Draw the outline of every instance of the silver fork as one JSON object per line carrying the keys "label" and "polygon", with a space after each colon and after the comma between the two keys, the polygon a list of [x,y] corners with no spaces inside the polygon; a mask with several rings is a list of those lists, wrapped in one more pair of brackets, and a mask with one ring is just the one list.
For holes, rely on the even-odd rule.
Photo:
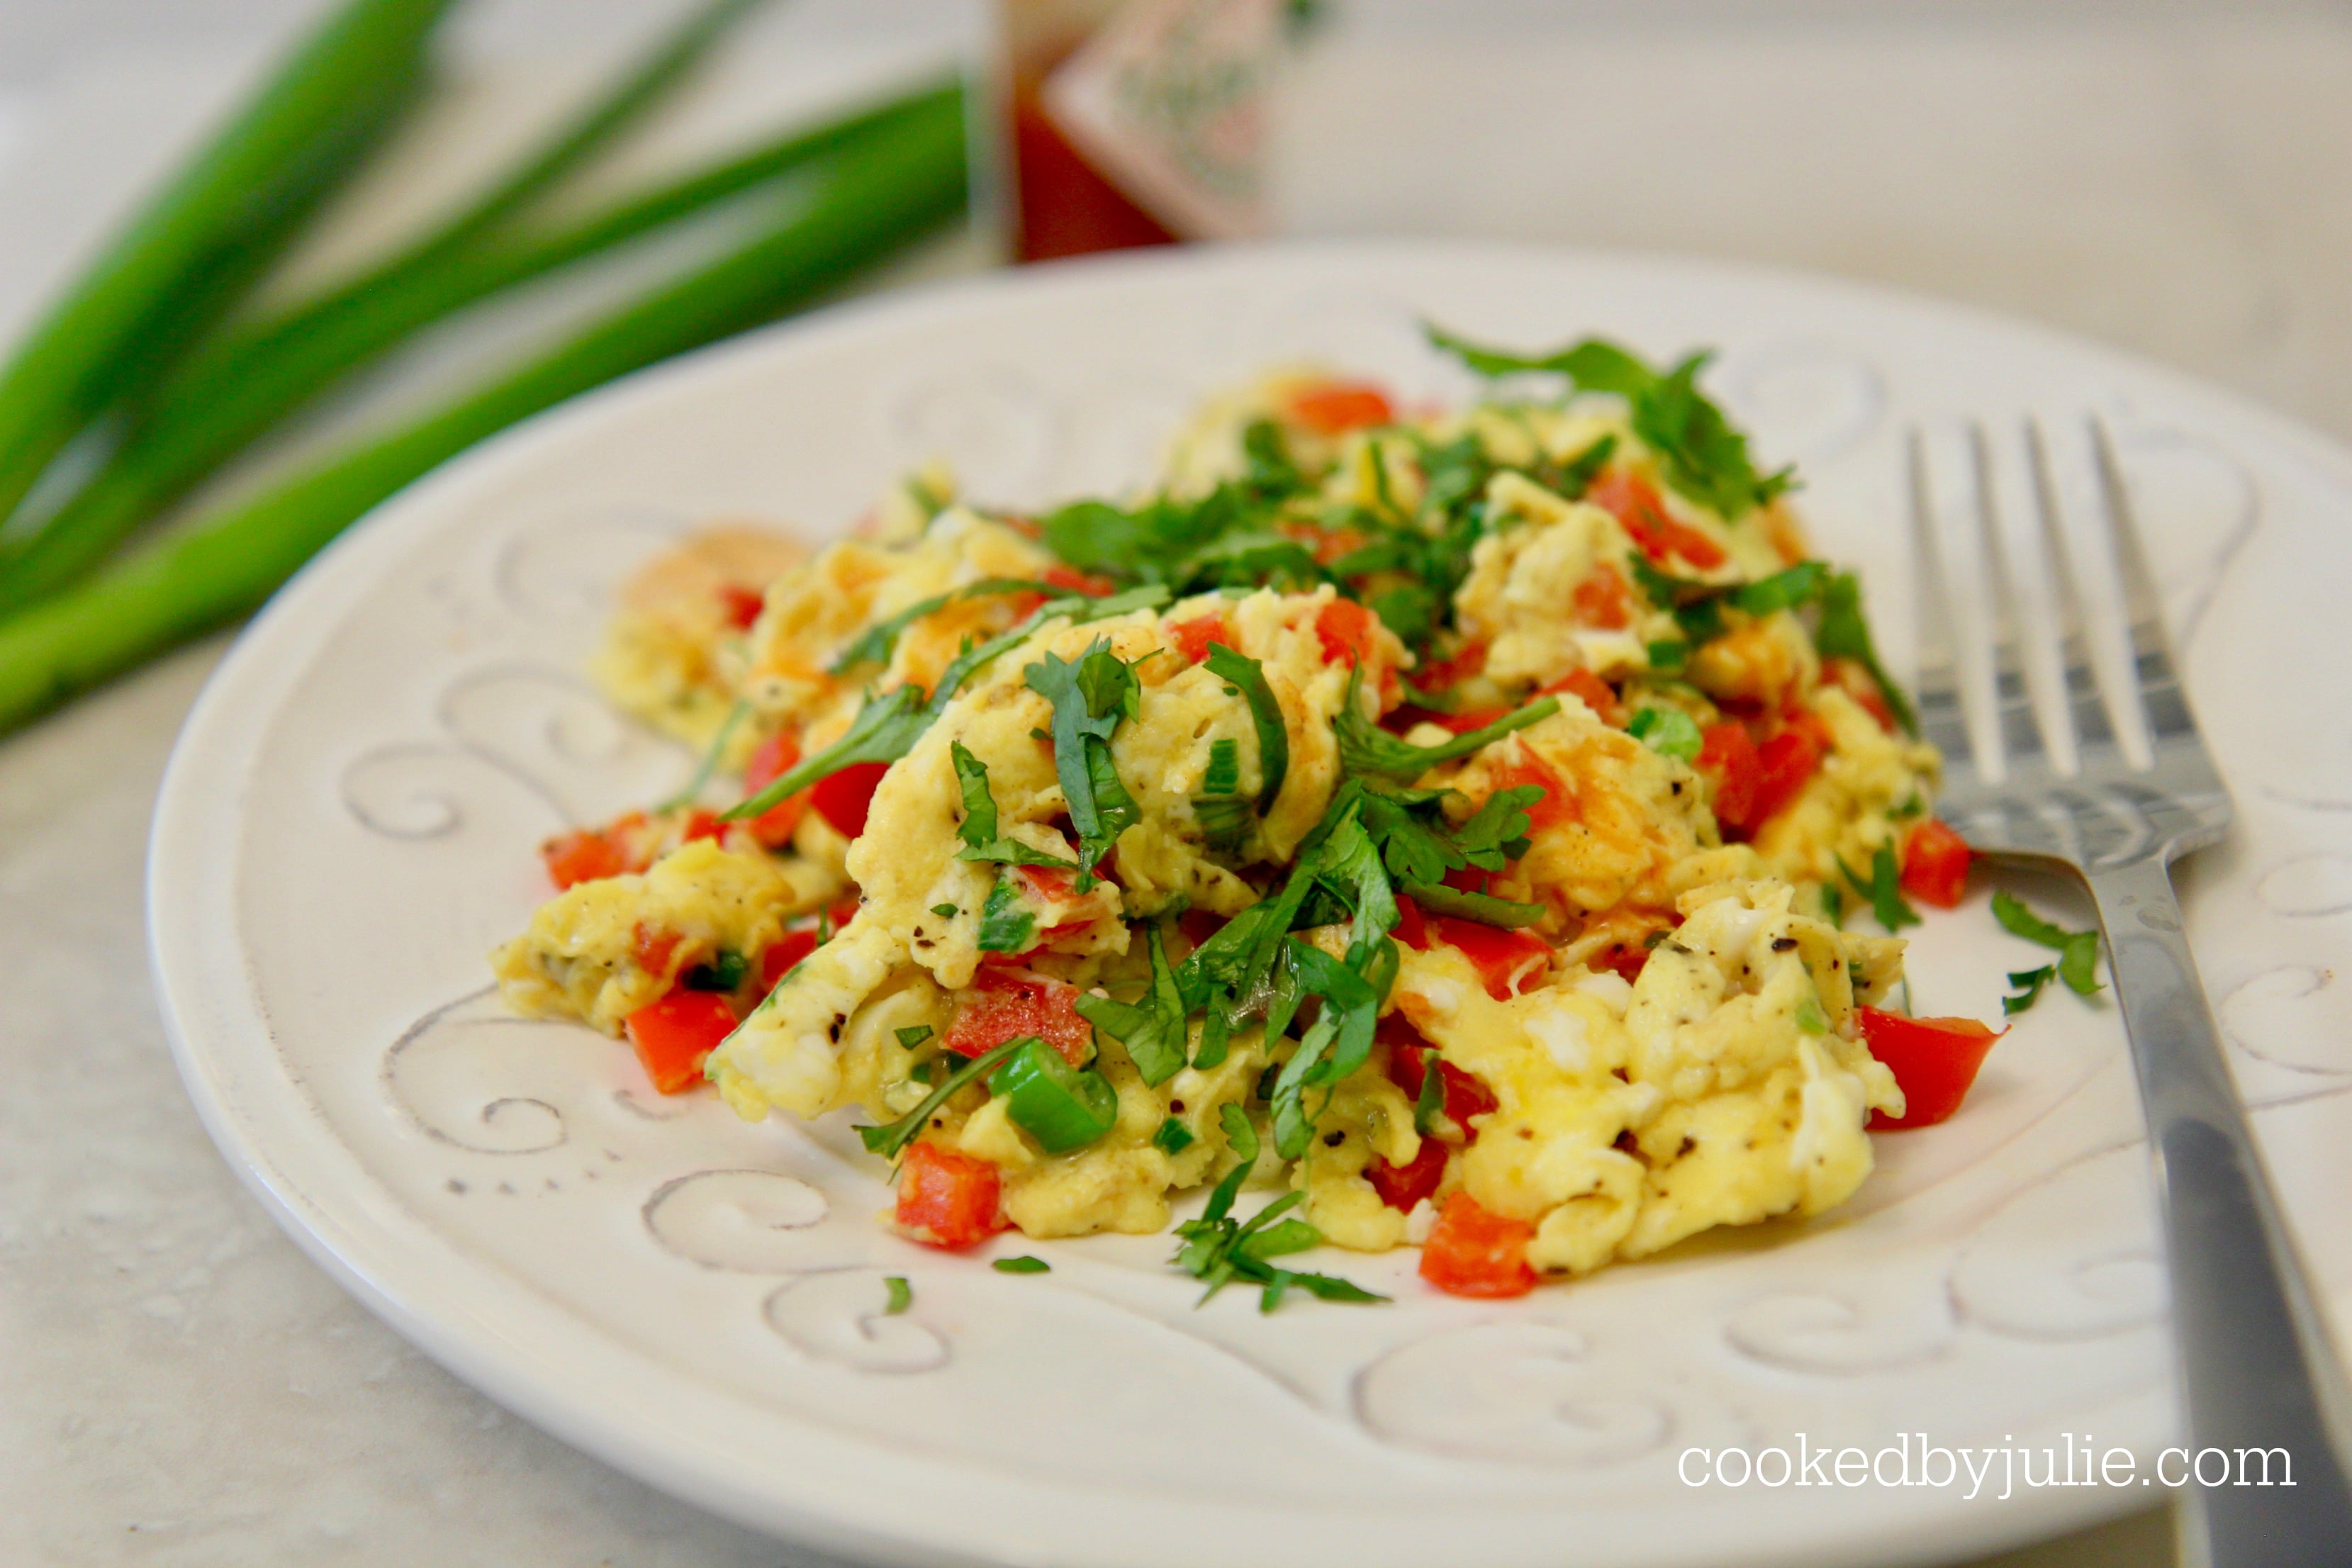
{"label": "silver fork", "polygon": [[[2012,446],[1972,424],[1938,468],[1920,430],[1910,434],[1911,511],[1921,614],[1920,725],[1947,758],[1938,813],[1980,853],[2078,871],[2095,899],[2137,1075],[2164,1215],[2175,1336],[2192,1452],[2219,1447],[2231,1458],[2222,1485],[2184,1488],[2180,1513],[2183,1562],[2228,1568],[2352,1563],[2352,1494],[2343,1460],[2352,1450],[2352,1396],[2238,1100],[2185,936],[2168,868],[2175,858],[2219,841],[2231,819],[2231,803],[2189,712],[2112,442],[2101,421],[2050,428],[2026,418]],[[2286,1448],[2293,1486],[2233,1486],[2251,1452]],[[2058,442],[2072,441],[2074,463],[2059,461]]]}

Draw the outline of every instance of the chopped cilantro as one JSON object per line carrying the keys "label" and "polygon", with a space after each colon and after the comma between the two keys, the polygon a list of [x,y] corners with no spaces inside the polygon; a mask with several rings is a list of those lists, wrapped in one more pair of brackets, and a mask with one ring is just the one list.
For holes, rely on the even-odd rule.
{"label": "chopped cilantro", "polygon": [[991,1266],[993,1270],[1005,1274],[1024,1275],[1044,1274],[1051,1271],[1051,1265],[1045,1260],[1028,1254],[994,1259]]}
{"label": "chopped cilantro", "polygon": [[984,952],[1018,952],[1027,950],[1034,929],[1034,916],[1023,905],[1019,893],[1009,881],[1001,877],[992,887],[983,906],[977,941],[978,949]]}
{"label": "chopped cilantro", "polygon": [[1873,679],[1891,711],[1906,732],[1916,735],[1918,729],[1916,712],[1906,696],[1888,674],[1881,661],[1863,610],[1858,579],[1851,574],[1832,574],[1823,580],[1821,590],[1821,613],[1813,637],[1818,652],[1825,658],[1850,658],[1861,664]]}
{"label": "chopped cilantro", "polygon": [[1907,925],[1921,923],[1921,918],[1902,896],[1900,887],[1900,868],[1892,842],[1880,844],[1872,856],[1870,878],[1865,881],[1840,858],[1836,861],[1841,872],[1856,893],[1870,901],[1874,916],[1890,934]]}
{"label": "chopped cilantro", "polygon": [[2029,970],[2007,973],[2006,979],[2014,991],[2001,999],[2004,1016],[2014,1016],[2026,1010],[2033,1005],[2044,986],[2058,974],[2057,965],[2053,964]]}
{"label": "chopped cilantro", "polygon": [[1774,499],[1794,482],[1791,469],[1759,476],[1744,438],[1697,388],[1696,378],[1711,356],[1704,353],[1690,355],[1663,374],[1619,345],[1591,338],[1547,354],[1528,355],[1475,345],[1425,323],[1423,331],[1433,346],[1457,355],[1474,373],[1491,377],[1520,373],[1561,374],[1579,390],[1615,394],[1625,399],[1635,433],[1658,456],[1670,486],[1731,521]]}
{"label": "chopped cilantro", "polygon": [[1186,1064],[1189,1042],[1188,1010],[1168,959],[1158,924],[1147,927],[1146,935],[1152,977],[1148,993],[1133,1004],[1081,993],[1075,1000],[1076,1010],[1092,1026],[1122,1044],[1147,1086],[1156,1087],[1171,1077]]}
{"label": "chopped cilantro", "polygon": [[958,831],[965,845],[957,858],[971,861],[1075,868],[1076,862],[1042,851],[998,833],[998,811],[992,797],[986,766],[959,741],[950,742],[951,762],[960,784],[966,816]]}
{"label": "chopped cilantro", "polygon": [[1536,924],[1547,911],[1542,904],[1509,900],[1486,893],[1459,889],[1442,884],[1410,884],[1404,889],[1426,912],[1475,921],[1499,927],[1515,929]]}
{"label": "chopped cilantro", "polygon": [[1334,725],[1343,773],[1351,777],[1379,778],[1407,784],[1441,763],[1472,753],[1507,735],[1538,722],[1560,710],[1558,698],[1545,697],[1485,726],[1434,746],[1417,746],[1382,730],[1365,717],[1352,699],[1344,704]]}
{"label": "chopped cilantro", "polygon": [[1669,673],[1679,671],[1686,666],[1692,646],[1686,641],[1679,639],[1662,639],[1649,642],[1646,646],[1646,654],[1649,665],[1655,670]]}
{"label": "chopped cilantro", "polygon": [[1286,722],[1258,660],[1246,657],[1221,643],[1211,643],[1204,662],[1209,671],[1239,691],[1249,704],[1259,749],[1261,784],[1257,805],[1261,813],[1270,810],[1286,776],[1288,764],[1288,739]]}
{"label": "chopped cilantro", "polygon": [[868,1152],[894,1160],[921,1133],[932,1115],[963,1087],[982,1079],[1035,1037],[1024,1037],[1006,1041],[961,1065],[903,1117],[881,1126],[860,1126],[856,1129]]}
{"label": "chopped cilantro", "polygon": [[1628,723],[1628,732],[1659,753],[1695,763],[1703,742],[1697,725],[1688,714],[1678,709],[1646,707],[1638,710]]}
{"label": "chopped cilantro", "polygon": [[748,700],[739,699],[730,709],[701,755],[693,773],[677,793],[652,808],[657,813],[686,809],[693,805],[717,770],[735,731],[751,711]]}
{"label": "chopped cilantro", "polygon": [[1381,997],[1357,970],[1295,937],[1287,942],[1289,958],[1297,964],[1309,992],[1321,999],[1321,1011],[1280,1073],[1269,1098],[1276,1152],[1286,1159],[1297,1159],[1307,1150],[1321,1109],[1310,1113],[1305,1106],[1306,1092],[1312,1088],[1335,1086],[1362,1065],[1371,1047]]}
{"label": "chopped cilantro", "polygon": [[1727,596],[1731,605],[1750,616],[1761,616],[1811,602],[1822,594],[1829,569],[1820,561],[1803,561],[1773,575],[1733,588]]}
{"label": "chopped cilantro", "polygon": [[826,672],[837,677],[865,663],[887,664],[903,632],[913,624],[954,604],[979,597],[1043,590],[1046,585],[1035,580],[1013,578],[986,578],[925,599],[870,626],[841,651]]}
{"label": "chopped cilantro", "polygon": [[2100,940],[2096,929],[2069,932],[2034,914],[2027,906],[2003,889],[1995,892],[1991,905],[1996,918],[2004,929],[2016,935],[2058,952],[2062,955],[2056,966],[2059,978],[2076,994],[2087,997],[2104,989],[2095,978]]}
{"label": "chopped cilantro", "polygon": [[1079,890],[1093,886],[1092,868],[1108,853],[1120,833],[1141,819],[1141,810],[1118,777],[1108,744],[1119,720],[1135,716],[1141,689],[1130,665],[1118,658],[1107,639],[1097,639],[1075,661],[1066,661],[1050,652],[1024,671],[1025,684],[1053,703],[1052,734],[1057,772],[1071,820],[1079,838]]}
{"label": "chopped cilantro", "polygon": [[1422,1082],[1415,1101],[1413,1118],[1416,1132],[1423,1137],[1433,1136],[1439,1116],[1444,1113],[1444,1089],[1439,1054],[1433,1047],[1421,1051]]}
{"label": "chopped cilantro", "polygon": [[1153,1145],[1172,1157],[1196,1142],[1194,1135],[1181,1121],[1171,1115],[1162,1123],[1152,1137]]}
{"label": "chopped cilantro", "polygon": [[1294,1191],[1271,1202],[1246,1222],[1232,1218],[1232,1206],[1258,1154],[1259,1142],[1246,1116],[1236,1105],[1221,1107],[1221,1121],[1238,1163],[1214,1188],[1201,1217],[1177,1226],[1181,1245],[1172,1261],[1206,1285],[1203,1302],[1235,1279],[1260,1287],[1260,1310],[1272,1312],[1290,1288],[1302,1289],[1327,1301],[1377,1302],[1388,1300],[1337,1277],[1284,1269],[1268,1260],[1322,1244],[1321,1233],[1303,1220],[1285,1217],[1305,1196]]}
{"label": "chopped cilantro", "polygon": [[887,1294],[886,1315],[901,1315],[911,1307],[913,1297],[910,1284],[904,1276],[887,1276],[884,1280]]}

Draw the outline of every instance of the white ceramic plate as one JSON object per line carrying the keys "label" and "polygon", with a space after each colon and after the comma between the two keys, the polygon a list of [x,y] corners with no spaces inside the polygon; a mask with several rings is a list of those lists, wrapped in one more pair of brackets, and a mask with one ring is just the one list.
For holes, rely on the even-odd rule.
{"label": "white ceramic plate", "polygon": [[[2336,601],[2351,572],[2352,457],[2249,407],[2116,354],[2001,321],[1847,285],[1683,262],[1497,248],[1386,244],[1171,254],[1050,268],[841,310],[632,379],[488,445],[390,502],[279,596],[222,668],[189,721],[162,795],[152,857],[154,962],[183,1074],[222,1151],[320,1263],[442,1363],[551,1431],[657,1485],[804,1543],[877,1560],[1149,1567],[1215,1562],[1527,1564],[1885,1563],[1980,1551],[2154,1500],[2151,1491],[2077,1487],[1969,1500],[1960,1488],[1686,1488],[1676,1464],[1691,1446],[2064,1444],[2153,1452],[2171,1433],[2162,1307],[2136,1110],[2112,1010],[2052,993],[1997,1050],[1965,1112],[1944,1128],[1880,1139],[1881,1169],[1832,1221],[1725,1234],[1510,1304],[1435,1298],[1412,1277],[1412,1253],[1325,1262],[1399,1300],[1383,1309],[1295,1303],[1266,1318],[1238,1290],[1198,1310],[1162,1237],[1001,1243],[975,1258],[927,1252],[872,1223],[887,1192],[843,1126],[743,1125],[706,1095],[667,1101],[647,1092],[625,1048],[581,1028],[509,1019],[488,992],[484,956],[543,896],[537,840],[669,791],[690,760],[606,710],[580,678],[618,574],[698,520],[748,515],[835,533],[908,464],[942,454],[982,498],[1024,504],[1133,480],[1192,398],[1278,359],[1318,358],[1437,398],[1469,388],[1418,341],[1416,317],[1528,346],[1602,330],[1657,354],[1720,344],[1713,383],[1775,461],[1796,459],[1823,552],[1862,566],[1895,661],[1909,648],[1902,457],[1907,432],[1982,416],[2000,454],[2028,410],[2063,437],[2095,411],[2116,429],[2240,826],[2189,876],[2189,917],[2210,988],[2294,1211],[2340,1305],[2351,1279],[2352,1019],[2331,973],[2352,916],[2352,622]],[[2047,957],[1997,932],[1979,892],[1914,934],[1918,1009],[1993,1016],[2002,972]],[[885,1273],[913,1280],[913,1310],[880,1317]],[[992,1273],[1006,1250],[1050,1257],[1048,1277]]]}

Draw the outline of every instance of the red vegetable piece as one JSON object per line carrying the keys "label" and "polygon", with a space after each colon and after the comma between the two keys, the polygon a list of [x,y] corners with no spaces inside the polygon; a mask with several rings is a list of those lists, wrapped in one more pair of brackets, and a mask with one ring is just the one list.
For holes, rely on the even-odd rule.
{"label": "red vegetable piece", "polygon": [[1858,1010],[1864,1041],[1874,1058],[1890,1068],[1904,1091],[1907,1108],[1900,1119],[1874,1110],[1869,1125],[1872,1130],[1905,1130],[1933,1125],[1949,1118],[1959,1107],[1992,1046],[2007,1030],[1995,1031],[1978,1020],[1958,1017],[1917,1018],[1865,1006]]}
{"label": "red vegetable piece", "polygon": [[728,623],[739,629],[748,630],[755,624],[763,607],[764,596],[760,591],[733,584],[720,585],[719,593]]}
{"label": "red vegetable piece", "polygon": [[1190,665],[1205,661],[1211,645],[1219,643],[1233,647],[1235,636],[1224,616],[1214,613],[1169,625],[1167,631],[1176,649]]}
{"label": "red vegetable piece", "polygon": [[1375,619],[1371,612],[1354,601],[1334,597],[1318,611],[1315,626],[1325,663],[1362,663],[1370,657]]}
{"label": "red vegetable piece", "polygon": [[898,1228],[912,1238],[950,1250],[971,1246],[1005,1227],[998,1214],[1001,1185],[999,1173],[994,1164],[929,1142],[916,1142],[907,1149],[901,1163],[894,1218]]}
{"label": "red vegetable piece", "polygon": [[1822,750],[1808,727],[1791,726],[1777,732],[1758,748],[1758,779],[1749,810],[1748,824],[1751,828],[1764,825],[1794,801],[1820,766]]}
{"label": "red vegetable piece", "polygon": [[654,1086],[663,1094],[678,1094],[702,1081],[704,1058],[736,1028],[738,1020],[725,995],[680,988],[627,1016],[625,1032]]}
{"label": "red vegetable piece", "polygon": [[813,809],[845,837],[853,839],[864,834],[874,795],[890,764],[881,763],[852,763],[814,784],[809,793]]}
{"label": "red vegetable piece", "polygon": [[944,1042],[948,1049],[967,1057],[977,1057],[1008,1040],[1034,1035],[1055,1047],[1074,1066],[1082,1065],[1092,1047],[1092,1026],[1074,1009],[1078,989],[1073,985],[1038,976],[1005,973],[1002,966],[983,965],[979,969],[956,1014]]}
{"label": "red vegetable piece", "polygon": [[1355,429],[1385,426],[1394,422],[1393,406],[1383,390],[1370,384],[1333,382],[1315,384],[1292,395],[1288,404],[1291,419],[1321,435],[1335,436]]}
{"label": "red vegetable piece", "polygon": [[[746,798],[755,795],[796,765],[802,758],[796,734],[784,731],[763,741],[747,763],[744,778]],[[805,790],[788,796],[746,824],[752,837],[764,847],[776,849],[789,843],[809,806],[811,792]]]}
{"label": "red vegetable piece", "polygon": [[576,831],[548,839],[541,847],[541,857],[549,875],[558,889],[567,889],[581,883],[622,875],[630,868],[623,852],[604,832]]}
{"label": "red vegetable piece", "polygon": [[1714,810],[1719,824],[1727,830],[1744,834],[1755,825],[1757,794],[1764,779],[1759,752],[1744,725],[1726,721],[1702,731],[1702,743],[1695,765],[1717,780]]}
{"label": "red vegetable piece", "polygon": [[702,839],[719,840],[724,837],[725,826],[714,813],[703,808],[696,808],[690,811],[683,826],[681,844]]}
{"label": "red vegetable piece", "polygon": [[648,973],[668,976],[681,939],[677,933],[661,930],[650,930],[640,921],[634,927],[632,934],[632,955],[637,966]]}
{"label": "red vegetable piece", "polygon": [[1469,1119],[1495,1111],[1499,1103],[1489,1089],[1471,1074],[1437,1056],[1436,1049],[1400,1012],[1381,1020],[1376,1037],[1390,1046],[1388,1076],[1408,1098],[1419,1101],[1430,1059],[1435,1058],[1444,1089],[1444,1111],[1473,1141],[1476,1134]]}
{"label": "red vegetable piece", "polygon": [[1972,852],[1964,839],[1948,826],[1931,816],[1915,826],[1904,845],[1900,881],[1904,890],[1925,902],[1947,909],[1956,908],[1963,900]]}
{"label": "red vegetable piece", "polygon": [[819,944],[814,931],[784,931],[761,956],[759,976],[761,992],[763,995],[773,989],[786,973],[814,951]]}
{"label": "red vegetable piece", "polygon": [[1500,706],[1435,716],[1435,722],[1456,735],[1464,734],[1484,727],[1506,716],[1510,710]]}
{"label": "red vegetable piece", "polygon": [[1393,933],[1398,941],[1415,951],[1425,952],[1429,946],[1430,939],[1424,916],[1417,904],[1410,897],[1400,894],[1396,899],[1400,918]]}
{"label": "red vegetable piece", "polygon": [[1519,984],[1542,973],[1553,952],[1550,945],[1541,937],[1525,930],[1508,930],[1452,916],[1432,915],[1428,921],[1436,937],[1460,950],[1470,961],[1491,996],[1504,1001],[1515,994]]}
{"label": "red vegetable piece", "polygon": [[1055,563],[1046,567],[1041,574],[1041,580],[1066,595],[1075,594],[1097,598],[1107,596],[1114,591],[1116,585],[1108,578],[1082,572],[1062,563]]}
{"label": "red vegetable piece", "polygon": [[1400,1167],[1376,1155],[1363,1173],[1386,1206],[1408,1214],[1422,1201],[1433,1195],[1444,1177],[1449,1152],[1445,1145],[1436,1138],[1423,1136],[1414,1159]]}
{"label": "red vegetable piece", "polygon": [[1571,605],[1580,624],[1601,629],[1622,630],[1632,623],[1633,599],[1630,585],[1613,563],[1604,562],[1596,565],[1578,584],[1571,595]]}
{"label": "red vegetable piece", "polygon": [[1622,705],[1613,689],[1590,668],[1579,668],[1540,689],[1538,695],[1572,694],[1581,700],[1601,721],[1613,727],[1623,727],[1627,718]]}
{"label": "red vegetable piece", "polygon": [[1533,786],[1543,790],[1543,797],[1525,808],[1533,831],[1571,820],[1575,815],[1574,797],[1567,784],[1547,761],[1521,748],[1515,755],[1507,753],[1489,767],[1490,794],[1511,788]]}
{"label": "red vegetable piece", "polygon": [[1675,555],[1700,570],[1707,570],[1723,564],[1727,556],[1709,536],[1673,518],[1654,488],[1628,469],[1612,467],[1589,489],[1585,499],[1614,515],[1636,544],[1652,561],[1664,563]]}
{"label": "red vegetable piece", "polygon": [[1538,1274],[1527,1258],[1527,1248],[1536,1234],[1533,1225],[1498,1215],[1483,1208],[1466,1192],[1456,1192],[1443,1208],[1424,1242],[1419,1271],[1423,1279],[1448,1294],[1482,1299],[1509,1298],[1528,1294],[1538,1282]]}

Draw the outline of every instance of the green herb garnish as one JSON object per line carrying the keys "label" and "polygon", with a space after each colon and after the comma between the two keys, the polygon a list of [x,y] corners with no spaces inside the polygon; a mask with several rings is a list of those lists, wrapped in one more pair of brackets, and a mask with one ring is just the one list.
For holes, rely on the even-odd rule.
{"label": "green herb garnish", "polygon": [[1194,1134],[1177,1118],[1169,1116],[1156,1131],[1152,1140],[1153,1145],[1171,1156],[1177,1154],[1196,1142]]}
{"label": "green herb garnish", "polygon": [[1869,879],[1864,879],[1840,858],[1836,861],[1841,873],[1857,894],[1870,901],[1874,916],[1890,934],[1908,925],[1922,923],[1921,918],[1901,895],[1899,865],[1893,843],[1883,843],[1874,851]]}
{"label": "green herb garnish", "polygon": [[1221,643],[1211,643],[1204,662],[1209,671],[1239,691],[1249,703],[1259,749],[1261,784],[1257,804],[1261,815],[1271,809],[1286,776],[1288,763],[1287,731],[1282,712],[1265,677],[1260,661],[1244,655]]}
{"label": "green herb garnish", "polygon": [[1909,700],[1887,672],[1879,657],[1863,608],[1858,580],[1853,574],[1832,574],[1822,584],[1820,619],[1813,635],[1817,651],[1825,658],[1850,658],[1860,663],[1870,675],[1894,716],[1908,734],[1918,734],[1917,716]]}
{"label": "green herb garnish", "polygon": [[976,946],[983,952],[1021,952],[1030,946],[1035,924],[1034,915],[1025,907],[1018,891],[1010,881],[1002,877],[992,886],[982,908]]}
{"label": "green herb garnish", "polygon": [[2014,993],[2002,998],[2003,1015],[2012,1016],[2028,1009],[2034,1004],[2042,989],[2058,973],[2057,966],[2053,964],[2029,970],[2008,973],[2006,977]]}
{"label": "green herb garnish", "polygon": [[1021,1275],[1045,1274],[1052,1271],[1048,1261],[1034,1256],[1023,1255],[995,1259],[991,1266],[995,1271],[1007,1274]]}
{"label": "green herb garnish", "polygon": [[894,1034],[902,1049],[912,1051],[934,1037],[935,1031],[930,1025],[919,1025],[895,1029]]}
{"label": "green herb garnish", "polygon": [[1076,862],[1033,847],[998,833],[998,811],[991,791],[987,767],[959,741],[950,742],[950,759],[960,784],[965,816],[958,832],[965,846],[957,858],[968,861],[1076,868]]}
{"label": "green herb garnish", "polygon": [[1176,1227],[1181,1245],[1171,1261],[1206,1284],[1202,1302],[1236,1279],[1260,1287],[1260,1310],[1274,1311],[1289,1288],[1302,1289],[1327,1301],[1377,1302],[1388,1300],[1343,1279],[1281,1268],[1268,1260],[1321,1245],[1322,1234],[1306,1221],[1283,1217],[1304,1198],[1295,1191],[1273,1201],[1246,1222],[1232,1218],[1232,1206],[1258,1154],[1259,1141],[1244,1111],[1231,1104],[1221,1107],[1221,1121],[1238,1163],[1213,1189],[1202,1216]]}
{"label": "green herb garnish", "polygon": [[686,989],[719,993],[731,993],[740,985],[749,973],[750,965],[744,955],[732,950],[721,949],[715,953],[709,962],[691,967],[679,982]]}
{"label": "green herb garnish", "polygon": [[878,1126],[860,1126],[856,1129],[868,1152],[894,1160],[922,1132],[932,1115],[962,1088],[982,1079],[1035,1037],[1029,1037],[1007,1041],[964,1063],[931,1090],[928,1096],[907,1114],[891,1122]]}
{"label": "green herb garnish", "polygon": [[911,1307],[913,1298],[910,1284],[903,1276],[886,1276],[884,1281],[887,1294],[886,1315],[901,1315]]}
{"label": "green herb garnish", "polygon": [[1628,723],[1628,732],[1659,753],[1694,763],[1701,749],[1702,738],[1696,721],[1680,709],[1647,707],[1639,710]]}
{"label": "green herb garnish", "polygon": [[1110,751],[1110,739],[1119,721],[1135,717],[1141,689],[1130,665],[1118,658],[1106,639],[1097,639],[1075,661],[1066,661],[1050,652],[1024,671],[1025,684],[1053,704],[1052,733],[1056,769],[1070,817],[1079,839],[1079,891],[1093,886],[1092,868],[1109,851],[1120,833],[1141,819],[1141,810],[1118,776]]}
{"label": "green herb garnish", "polygon": [[1351,681],[1350,697],[1336,717],[1334,728],[1344,775],[1410,783],[1441,763],[1472,753],[1503,737],[1538,722],[1560,710],[1558,698],[1547,696],[1485,726],[1433,746],[1417,746],[1382,730],[1363,716],[1352,695],[1355,684]]}
{"label": "green herb garnish", "polygon": [[1167,955],[1158,924],[1148,926],[1146,933],[1152,978],[1146,994],[1133,1005],[1082,993],[1075,1000],[1076,1010],[1095,1027],[1121,1043],[1147,1085],[1155,1087],[1170,1079],[1185,1065],[1189,1042],[1188,1010]]}
{"label": "green herb garnish", "polygon": [[2056,966],[2059,978],[2077,994],[2089,997],[2103,988],[2095,977],[2100,939],[2096,929],[2071,932],[2037,916],[2027,906],[2003,889],[1993,894],[1992,910],[2000,926],[2013,934],[2058,952],[2062,955]]}

